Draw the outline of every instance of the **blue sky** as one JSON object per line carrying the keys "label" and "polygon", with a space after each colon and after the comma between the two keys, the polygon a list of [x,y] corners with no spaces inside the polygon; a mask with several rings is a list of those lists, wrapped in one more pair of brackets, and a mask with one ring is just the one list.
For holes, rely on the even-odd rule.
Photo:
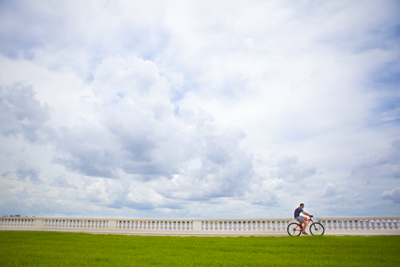
{"label": "blue sky", "polygon": [[372,216],[400,215],[400,26],[398,1],[377,1],[33,1],[0,1],[0,215],[69,216],[161,218],[267,218],[290,217],[300,202],[306,203],[307,211],[318,216]]}

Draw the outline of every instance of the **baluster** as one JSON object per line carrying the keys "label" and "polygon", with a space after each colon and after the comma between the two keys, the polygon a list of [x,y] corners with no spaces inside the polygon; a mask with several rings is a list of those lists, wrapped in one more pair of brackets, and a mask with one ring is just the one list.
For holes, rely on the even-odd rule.
{"label": "baluster", "polygon": [[386,223],[387,221],[386,220],[382,220],[382,224],[384,229],[387,229]]}
{"label": "baluster", "polygon": [[393,220],[393,222],[395,229],[398,229],[398,223],[397,219],[395,220]]}
{"label": "baluster", "polygon": [[338,220],[338,227],[341,231],[342,229],[342,221],[340,220]]}
{"label": "baluster", "polygon": [[375,229],[375,220],[371,220],[370,223],[371,223],[371,227],[374,231]]}
{"label": "baluster", "polygon": [[262,221],[262,231],[265,231],[266,229],[266,225],[265,221]]}
{"label": "baluster", "polygon": [[378,230],[382,229],[381,228],[381,224],[380,220],[376,220],[376,222]]}
{"label": "baluster", "polygon": [[369,225],[370,221],[369,220],[365,220],[366,227],[369,231]]}
{"label": "baluster", "polygon": [[359,226],[361,227],[361,222],[357,221],[359,220],[354,220],[354,222],[356,230],[358,230]]}

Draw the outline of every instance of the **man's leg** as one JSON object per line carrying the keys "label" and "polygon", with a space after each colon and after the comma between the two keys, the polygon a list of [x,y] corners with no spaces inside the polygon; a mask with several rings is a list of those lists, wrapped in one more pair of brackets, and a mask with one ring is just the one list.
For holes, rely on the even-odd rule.
{"label": "man's leg", "polygon": [[302,224],[303,228],[303,233],[306,233],[307,222],[305,220]]}

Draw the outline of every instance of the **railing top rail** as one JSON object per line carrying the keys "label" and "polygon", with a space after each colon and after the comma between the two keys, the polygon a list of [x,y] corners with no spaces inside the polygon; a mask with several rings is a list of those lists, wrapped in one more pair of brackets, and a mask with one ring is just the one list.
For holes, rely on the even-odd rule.
{"label": "railing top rail", "polygon": [[[184,222],[189,221],[204,221],[233,222],[262,221],[278,222],[279,221],[290,221],[295,219],[291,217],[285,218],[111,218],[79,217],[15,217],[5,216],[0,219],[25,219],[48,220],[105,220],[126,221],[130,220],[139,221],[152,221],[156,222],[165,221],[171,222],[176,221]],[[360,216],[354,217],[348,216],[344,217],[314,217],[314,220],[400,220],[400,216]]]}

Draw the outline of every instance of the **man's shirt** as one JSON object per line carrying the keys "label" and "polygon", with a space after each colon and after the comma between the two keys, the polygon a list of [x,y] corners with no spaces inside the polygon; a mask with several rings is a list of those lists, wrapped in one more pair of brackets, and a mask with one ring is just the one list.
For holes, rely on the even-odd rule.
{"label": "man's shirt", "polygon": [[297,218],[303,210],[303,209],[299,207],[295,209],[294,214],[294,218]]}

